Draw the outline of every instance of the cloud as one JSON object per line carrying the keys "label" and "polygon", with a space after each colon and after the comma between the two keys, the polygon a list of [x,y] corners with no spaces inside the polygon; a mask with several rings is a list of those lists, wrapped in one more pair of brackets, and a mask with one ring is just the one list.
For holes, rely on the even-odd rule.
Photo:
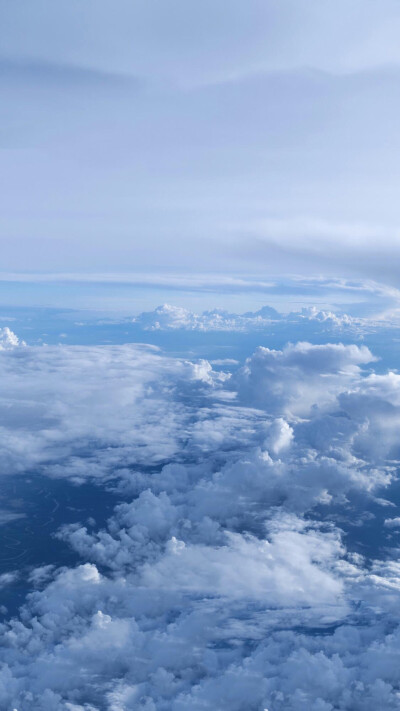
{"label": "cloud", "polygon": [[[183,387],[195,387],[209,377],[208,372],[201,364],[193,364],[160,358],[156,348],[141,346],[116,347],[28,348],[4,351],[0,360],[0,368],[6,385],[2,393],[0,447],[6,472],[24,471],[37,466],[47,466],[46,470],[54,476],[70,476],[78,480],[88,476],[101,477],[107,467],[116,467],[129,461],[135,449],[141,461],[161,462],[178,451],[181,434],[180,420],[185,411],[179,401],[165,397],[167,390],[174,391],[182,383]],[[6,333],[6,346],[11,345],[7,328]]]}
{"label": "cloud", "polygon": [[162,330],[175,330],[180,329],[202,331],[237,331],[260,330],[282,317],[274,308],[266,306],[254,313],[249,312],[242,315],[232,314],[222,310],[207,311],[200,315],[183,308],[165,304],[158,307],[152,312],[145,312],[134,318],[133,322],[145,330],[153,331]]}
{"label": "cloud", "polygon": [[385,519],[384,523],[385,527],[390,528],[395,528],[400,527],[400,517],[394,517],[396,518],[389,519]]}
{"label": "cloud", "polygon": [[298,533],[290,529],[273,533],[270,540],[261,540],[232,533],[228,535],[226,544],[215,548],[198,544],[189,546],[174,537],[167,542],[166,551],[161,560],[154,564],[145,564],[141,574],[141,581],[146,587],[179,591],[205,596],[222,597],[229,599],[255,599],[273,607],[291,607],[333,605],[341,603],[342,583],[316,565],[316,560],[322,561],[326,565],[330,558],[340,553],[340,547],[337,541],[310,533]]}
{"label": "cloud", "polygon": [[[396,4],[391,0],[385,0],[379,9],[370,1],[362,3],[363,13],[360,21],[360,2],[349,4],[341,1],[333,8],[315,3],[286,1],[279,5],[252,0],[246,13],[239,2],[233,2],[227,17],[222,2],[206,2],[199,8],[188,7],[182,0],[176,0],[168,13],[156,3],[121,2],[117,13],[111,14],[107,2],[88,3],[83,10],[82,23],[78,22],[74,10],[67,2],[61,2],[57,14],[49,1],[41,2],[35,14],[27,2],[8,8],[4,18],[6,32],[3,41],[3,52],[57,60],[125,73],[140,73],[152,76],[162,76],[191,83],[219,80],[261,70],[297,69],[306,66],[325,70],[352,71],[398,62],[399,57],[396,39],[398,16]],[[45,15],[51,32],[44,43],[40,20]],[[28,27],[30,31],[26,44],[20,40]]]}
{"label": "cloud", "polygon": [[[11,349],[19,345],[20,345],[20,342],[18,338],[15,333],[11,331],[8,327],[3,327],[5,328],[0,328],[0,350],[4,350]],[[25,345],[22,341],[21,345]]]}
{"label": "cloud", "polygon": [[[3,425],[3,458],[11,472],[33,471],[111,487],[122,497],[104,526],[63,525],[56,535],[75,549],[82,563],[74,567],[41,566],[28,574],[33,588],[18,616],[0,625],[0,705],[24,711],[101,711],[212,709],[291,711],[374,710],[378,704],[397,708],[400,573],[394,549],[387,549],[384,558],[361,555],[341,528],[351,516],[350,503],[358,500],[357,516],[362,516],[383,489],[390,500],[397,444],[395,423],[400,407],[396,375],[365,372],[375,361],[367,347],[299,342],[278,351],[260,348],[231,375],[213,371],[209,362],[169,358],[157,349],[143,346],[29,347],[1,351],[0,364],[4,384],[0,411],[11,416]],[[389,547],[388,525],[382,517],[380,537]]]}
{"label": "cloud", "polygon": [[265,408],[270,412],[297,415],[308,415],[313,405],[321,409],[333,401],[344,388],[350,388],[353,380],[359,376],[361,366],[376,360],[366,346],[347,346],[340,344],[315,345],[305,342],[286,346],[283,351],[275,351],[261,346],[247,361],[245,365],[232,379],[232,386],[237,389],[239,397],[243,402]]}
{"label": "cloud", "polygon": [[[230,313],[221,309],[206,311],[201,314],[194,313],[184,308],[165,304],[158,307],[153,311],[141,313],[133,319],[133,323],[146,331],[186,330],[191,331],[225,331],[242,332],[261,331],[269,328],[278,321],[282,321],[284,316],[275,309],[267,305],[255,312],[248,312],[241,314]],[[303,324],[307,322],[323,324],[326,328],[337,329],[348,327],[361,327],[363,323],[362,319],[353,318],[346,314],[338,315],[330,311],[319,310],[315,307],[304,308],[299,312],[293,312],[286,316],[285,320],[286,324]]]}
{"label": "cloud", "polygon": [[[216,24],[209,21],[215,12],[214,4],[196,11],[193,18],[196,39],[200,25],[207,28],[204,42],[181,46],[170,16],[164,18],[155,41],[154,23],[165,11],[153,8],[154,18],[132,3],[107,22],[107,6],[85,7],[86,22],[76,24],[76,13],[64,4],[55,16],[50,4],[42,3],[33,16],[26,2],[4,16],[3,63],[7,99],[1,127],[4,167],[8,178],[2,194],[1,228],[5,235],[2,269],[22,272],[69,271],[77,266],[70,254],[79,248],[81,270],[86,272],[167,271],[185,276],[194,272],[222,272],[233,276],[247,272],[269,282],[277,273],[340,274],[397,283],[393,254],[397,254],[398,217],[393,196],[398,178],[396,130],[398,67],[368,69],[362,61],[348,71],[339,67],[345,54],[342,42],[334,41],[335,59],[327,63],[326,41],[316,57],[304,55],[306,26],[323,23],[329,34],[335,17],[337,36],[342,36],[346,7],[327,13],[325,24],[317,7],[281,11],[257,2],[256,15],[261,14],[260,26],[237,5],[228,18],[220,7]],[[287,40],[285,56],[290,54],[295,35],[300,44],[298,62],[264,56],[277,51],[277,24]],[[261,33],[257,62],[238,61],[238,47],[253,56],[256,31]],[[145,27],[134,42],[137,15],[147,29],[147,41],[137,57]],[[366,24],[376,32],[379,22],[371,3]],[[130,30],[124,43],[115,33],[114,22]],[[181,6],[175,17],[190,19],[193,11]],[[42,38],[42,14],[53,31]],[[212,53],[204,51],[210,40],[210,26],[215,33]],[[24,213],[18,209],[22,190],[26,196]],[[224,27],[229,20],[237,29],[232,35]],[[103,42],[91,34],[98,23]],[[160,37],[166,38],[161,60],[155,61],[161,50]],[[349,19],[354,29],[360,27],[351,10]],[[133,81],[114,76],[120,72],[133,76]],[[354,59],[354,35],[347,48]],[[392,32],[392,24],[382,23],[384,33]],[[115,59],[121,51],[125,69]],[[244,22],[252,25],[243,39]],[[22,48],[19,37],[30,37]],[[358,38],[364,45],[367,31]],[[380,42],[386,52],[389,41]],[[90,238],[96,233],[96,248]]]}

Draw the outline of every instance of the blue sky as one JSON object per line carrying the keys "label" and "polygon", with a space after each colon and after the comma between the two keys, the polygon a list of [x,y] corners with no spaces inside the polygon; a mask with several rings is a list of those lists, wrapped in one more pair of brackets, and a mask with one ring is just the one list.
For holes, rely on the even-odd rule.
{"label": "blue sky", "polygon": [[0,149],[1,153],[0,236],[0,708],[5,711],[379,711],[400,709],[400,506],[399,483],[400,441],[400,260],[399,217],[400,3],[393,0],[19,0],[0,0]]}
{"label": "blue sky", "polygon": [[398,285],[399,229],[399,60],[400,9],[396,1],[364,2],[269,1],[188,3],[181,0],[170,2],[58,2],[21,0],[14,3],[1,2],[0,62],[3,103],[0,121],[0,145],[2,153],[1,232],[3,272],[205,272],[350,276]]}

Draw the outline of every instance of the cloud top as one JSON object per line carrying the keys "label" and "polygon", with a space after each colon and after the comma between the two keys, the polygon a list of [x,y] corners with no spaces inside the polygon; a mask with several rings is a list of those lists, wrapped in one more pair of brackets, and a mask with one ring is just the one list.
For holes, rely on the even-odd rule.
{"label": "cloud top", "polygon": [[[33,472],[111,488],[122,497],[102,527],[92,519],[62,526],[55,534],[78,554],[81,562],[76,567],[46,565],[26,572],[33,588],[17,618],[3,619],[0,652],[0,699],[4,708],[45,711],[104,711],[210,709],[332,710],[375,709],[378,702],[397,708],[398,604],[400,573],[396,558],[397,515],[387,516],[399,452],[400,390],[397,373],[373,374],[374,356],[366,346],[297,342],[278,350],[260,348],[231,374],[213,370],[209,362],[170,358],[155,348],[143,346],[66,346],[5,349],[0,354],[3,389],[0,405],[3,475]],[[383,548],[359,547],[357,534],[366,526]],[[8,588],[14,584],[13,570],[1,579]]]}

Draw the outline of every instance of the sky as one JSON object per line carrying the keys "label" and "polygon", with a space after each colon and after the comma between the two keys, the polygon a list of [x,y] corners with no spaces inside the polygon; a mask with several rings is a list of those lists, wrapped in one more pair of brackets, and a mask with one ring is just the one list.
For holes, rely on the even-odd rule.
{"label": "sky", "polygon": [[0,0],[0,175],[0,710],[11,711],[396,711],[400,710],[400,397],[399,156],[400,3],[393,0],[139,0]]}
{"label": "sky", "polygon": [[395,0],[338,2],[292,0],[206,1],[201,3],[122,0],[118,2],[61,0],[0,2],[0,58],[3,101],[0,122],[2,172],[0,230],[2,245],[2,273],[206,273],[359,277],[398,286],[399,228],[399,51],[400,9]]}

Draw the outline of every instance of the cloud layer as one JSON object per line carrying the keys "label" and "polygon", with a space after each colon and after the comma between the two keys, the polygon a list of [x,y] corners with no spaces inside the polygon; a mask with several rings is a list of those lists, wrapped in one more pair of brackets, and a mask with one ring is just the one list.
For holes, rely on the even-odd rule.
{"label": "cloud layer", "polygon": [[2,157],[7,178],[1,196],[0,226],[3,236],[2,268],[11,271],[57,271],[79,269],[83,271],[173,271],[184,275],[198,271],[268,275],[297,273],[372,278],[398,285],[399,232],[398,189],[399,180],[398,149],[399,7],[394,0],[321,3],[311,0],[250,0],[246,6],[235,0],[227,13],[222,0],[191,4],[175,0],[166,8],[162,3],[121,0],[116,11],[104,0],[79,6],[76,2],[38,0],[35,5],[25,0],[4,7],[0,36],[1,82],[5,108],[1,118]]}
{"label": "cloud layer", "polygon": [[[32,471],[113,488],[122,498],[103,529],[93,521],[62,526],[56,534],[78,553],[83,563],[74,568],[48,566],[30,571],[31,584],[38,588],[28,596],[19,617],[2,623],[0,702],[5,709],[52,711],[102,711],[212,709],[291,711],[368,710],[398,708],[398,603],[400,571],[397,561],[397,508],[390,500],[399,458],[400,384],[397,373],[376,374],[370,370],[375,358],[365,346],[297,343],[277,352],[261,347],[231,375],[213,371],[208,361],[175,360],[147,346],[27,348],[8,335],[13,347],[0,352],[3,476]],[[375,521],[380,548],[360,550],[356,535],[358,523]]]}

